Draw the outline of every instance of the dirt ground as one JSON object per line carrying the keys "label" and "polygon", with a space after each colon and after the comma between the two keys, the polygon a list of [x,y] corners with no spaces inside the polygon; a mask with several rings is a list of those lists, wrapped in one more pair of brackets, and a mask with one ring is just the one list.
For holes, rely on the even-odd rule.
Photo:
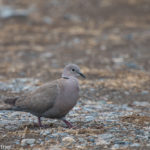
{"label": "dirt ground", "polygon": [[[144,0],[77,0],[73,1],[67,0],[49,0],[45,1],[37,0],[0,0],[0,82],[7,82],[16,78],[32,78],[40,80],[36,86],[60,77],[61,72],[65,64],[72,63],[78,64],[88,79],[80,81],[81,87],[81,95],[80,102],[86,105],[86,100],[97,103],[102,100],[109,104],[122,106],[126,104],[134,109],[138,108],[144,113],[140,116],[133,114],[121,117],[120,120],[125,123],[130,123],[135,125],[140,128],[150,125],[149,107],[145,106],[134,106],[134,101],[150,103],[150,15],[150,0]],[[79,122],[79,129],[75,130],[71,130],[63,128],[59,128],[61,123],[51,125],[53,130],[57,129],[75,135],[79,133],[87,136],[87,134],[98,135],[106,132],[107,129],[102,125],[98,124],[102,121],[97,119],[97,123],[87,124],[83,122]],[[1,129],[1,133],[6,135],[0,138],[0,144],[5,145],[13,145],[14,138],[17,138],[18,134],[24,130],[24,125],[13,131]],[[113,149],[114,142],[109,144],[95,145],[84,144],[84,147],[79,147],[75,144],[71,146],[60,145],[60,149],[64,150],[69,149]],[[40,136],[36,131],[39,127],[34,128],[27,125],[26,137],[36,137]],[[51,140],[51,144],[48,143],[38,146],[39,149],[49,149],[49,145],[53,146],[60,142]],[[28,146],[24,147],[18,144],[10,148],[15,149],[33,149],[37,149],[37,145],[32,147]],[[16,95],[10,91],[0,89],[0,94],[5,96]],[[140,146],[133,149],[149,149],[150,147],[144,147],[150,141],[144,142],[140,141]],[[132,147],[125,147],[122,149],[132,149]],[[148,125],[143,124],[144,121],[148,122]],[[89,128],[89,130],[82,128],[82,126]],[[18,95],[21,93],[15,93]]]}

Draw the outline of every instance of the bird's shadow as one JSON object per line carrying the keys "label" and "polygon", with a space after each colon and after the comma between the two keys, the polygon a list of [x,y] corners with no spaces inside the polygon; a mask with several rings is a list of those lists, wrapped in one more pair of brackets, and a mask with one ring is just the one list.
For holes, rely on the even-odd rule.
{"label": "bird's shadow", "polygon": [[25,124],[19,127],[20,130],[24,130],[25,128],[37,130],[42,129],[54,128],[58,128],[58,126],[53,123],[48,124],[44,124],[40,127],[38,124],[34,123],[35,124]]}
{"label": "bird's shadow", "polygon": [[[60,124],[56,123],[43,124],[41,128],[37,123],[33,123],[31,124],[26,124],[22,125],[17,129],[22,130],[26,129],[25,128],[33,130],[46,129],[55,129],[60,128],[69,129],[65,124],[61,124],[60,122]],[[88,124],[84,122],[77,122],[73,124],[74,127],[70,129],[79,129],[86,128],[97,129],[101,129],[105,126],[102,124],[96,123],[92,124]]]}

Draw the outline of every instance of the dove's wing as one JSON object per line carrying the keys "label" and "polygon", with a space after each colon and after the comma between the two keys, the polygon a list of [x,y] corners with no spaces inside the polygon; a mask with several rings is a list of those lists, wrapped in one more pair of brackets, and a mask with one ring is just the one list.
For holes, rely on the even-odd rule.
{"label": "dove's wing", "polygon": [[40,87],[26,96],[24,99],[18,99],[15,104],[15,106],[21,110],[21,109],[27,111],[31,112],[37,114],[35,113],[39,114],[43,113],[52,107],[53,107],[54,104],[58,94],[59,90],[58,86],[58,82],[57,80],[52,82],[51,82],[44,85]]}

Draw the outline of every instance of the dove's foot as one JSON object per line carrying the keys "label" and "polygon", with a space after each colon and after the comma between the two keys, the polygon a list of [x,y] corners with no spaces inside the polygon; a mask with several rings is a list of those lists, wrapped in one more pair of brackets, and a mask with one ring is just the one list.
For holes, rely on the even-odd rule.
{"label": "dove's foot", "polygon": [[67,125],[68,128],[74,128],[72,124],[68,121],[64,119],[63,118],[63,122]]}
{"label": "dove's foot", "polygon": [[42,125],[40,117],[38,117],[38,123],[39,127],[43,127],[43,125]]}

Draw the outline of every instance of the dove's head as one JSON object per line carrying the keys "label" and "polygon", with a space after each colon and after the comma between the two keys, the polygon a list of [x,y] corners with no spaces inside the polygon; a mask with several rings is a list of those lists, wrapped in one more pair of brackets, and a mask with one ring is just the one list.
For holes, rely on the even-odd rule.
{"label": "dove's head", "polygon": [[82,73],[81,72],[79,67],[75,64],[70,64],[66,65],[63,72],[62,77],[76,77],[76,78],[80,76],[84,78],[86,78],[84,74]]}

